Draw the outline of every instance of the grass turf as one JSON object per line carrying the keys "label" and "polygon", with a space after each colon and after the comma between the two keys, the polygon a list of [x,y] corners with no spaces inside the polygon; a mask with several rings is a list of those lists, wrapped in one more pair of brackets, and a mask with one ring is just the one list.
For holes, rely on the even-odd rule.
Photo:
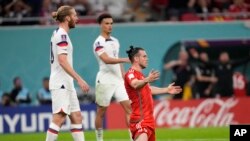
{"label": "grass turf", "polygon": [[[212,127],[208,128],[182,128],[176,129],[158,128],[156,131],[156,135],[157,141],[229,141],[229,128],[227,127]],[[46,133],[24,133],[22,134],[0,134],[0,141],[45,141]],[[104,137],[105,141],[129,141],[129,139],[128,130],[105,130],[104,133]],[[58,141],[72,141],[71,133],[67,132],[60,132],[59,135]],[[85,140],[88,141],[95,141],[95,132],[93,131],[86,131],[85,134]]]}

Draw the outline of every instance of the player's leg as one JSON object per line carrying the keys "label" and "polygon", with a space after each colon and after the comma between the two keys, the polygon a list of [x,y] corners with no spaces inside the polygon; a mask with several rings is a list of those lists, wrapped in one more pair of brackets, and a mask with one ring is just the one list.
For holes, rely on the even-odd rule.
{"label": "player's leg", "polygon": [[118,85],[115,91],[114,95],[117,101],[118,102],[120,103],[125,112],[126,116],[126,122],[127,126],[129,125],[129,121],[131,112],[131,105],[130,105],[131,103],[126,92],[125,88],[123,83],[122,83]]}
{"label": "player's leg", "polygon": [[50,123],[49,128],[47,131],[46,141],[53,141],[57,140],[58,134],[60,129],[66,118],[66,114],[62,112],[54,114],[53,114],[52,118],[52,122]]}
{"label": "player's leg", "polygon": [[152,128],[151,127],[152,125],[151,124],[147,125],[144,121],[144,120],[139,121],[141,122],[132,123],[134,122],[130,123],[130,129],[132,133],[134,141],[155,141],[155,130]]}
{"label": "player's leg", "polygon": [[96,133],[96,137],[97,141],[103,141],[103,121],[104,115],[107,109],[107,108],[110,104],[111,99],[115,90],[115,89],[114,85],[107,84],[103,84],[97,83],[96,86],[96,94],[95,92],[97,108],[95,123]]}
{"label": "player's leg", "polygon": [[[131,107],[130,102],[131,104],[130,100],[124,100],[126,101],[121,101],[120,103],[125,112],[125,116],[126,122],[127,127],[129,127],[130,117],[131,111]],[[130,138],[131,141],[133,141],[132,136],[130,129],[128,129],[129,134]]]}
{"label": "player's leg", "polygon": [[137,126],[136,127],[137,131],[135,137],[135,141],[156,141],[155,134],[155,130],[151,128],[144,125],[145,126],[142,126],[140,125],[144,123],[139,123],[135,125]]}
{"label": "player's leg", "polygon": [[[125,111],[126,124],[129,128],[130,117],[131,111],[131,105],[130,105],[131,103],[129,99],[125,89],[124,84],[120,84],[115,91],[115,95],[114,95],[116,99],[121,105],[124,111]],[[130,140],[132,141],[132,136],[130,131],[129,129]]]}
{"label": "player's leg", "polygon": [[140,134],[136,137],[135,141],[148,141],[148,135],[146,133],[142,133]]}
{"label": "player's leg", "polygon": [[79,105],[79,101],[77,97],[77,95],[75,91],[73,91],[70,96],[70,110],[71,112],[69,117],[71,121],[71,133],[74,140],[75,141],[84,141],[85,139],[84,135],[82,122],[83,118],[81,114],[80,106]]}
{"label": "player's leg", "polygon": [[58,134],[59,131],[63,123],[65,122],[67,114],[69,114],[69,108],[68,110],[69,100],[69,96],[67,93],[67,91],[63,89],[58,89],[60,90],[53,90],[51,91],[52,99],[52,113],[53,111],[52,121],[49,126],[49,128],[47,132],[46,141],[53,141],[57,140]]}
{"label": "player's leg", "polygon": [[120,103],[122,107],[125,112],[126,120],[126,125],[129,126],[129,123],[131,111],[131,107],[130,102],[131,104],[130,100],[124,100],[126,101],[121,101]]}
{"label": "player's leg", "polygon": [[148,135],[148,141],[156,141],[155,130],[156,129],[148,128],[148,132],[149,130]]}
{"label": "player's leg", "polygon": [[105,113],[107,109],[107,107],[105,107],[97,105],[97,110],[95,122],[96,136],[97,141],[103,141],[103,121]]}

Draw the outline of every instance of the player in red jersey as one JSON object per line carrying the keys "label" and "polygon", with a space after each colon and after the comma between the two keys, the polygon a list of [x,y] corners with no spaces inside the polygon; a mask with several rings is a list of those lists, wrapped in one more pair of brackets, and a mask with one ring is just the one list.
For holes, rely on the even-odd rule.
{"label": "player in red jersey", "polygon": [[147,77],[144,77],[142,70],[147,67],[148,63],[148,58],[146,53],[143,48],[135,47],[135,48],[131,46],[127,53],[130,60],[132,64],[131,68],[128,71],[125,76],[125,87],[129,97],[131,101],[132,111],[130,118],[130,129],[132,133],[132,138],[136,141],[155,141],[155,126],[153,114],[153,103],[152,94],[163,94],[167,93],[172,94],[179,94],[183,89],[179,86],[174,86],[174,83],[170,84],[168,87],[162,88],[152,86],[151,87],[149,83],[153,82],[159,78],[159,72],[154,70],[151,71]]}

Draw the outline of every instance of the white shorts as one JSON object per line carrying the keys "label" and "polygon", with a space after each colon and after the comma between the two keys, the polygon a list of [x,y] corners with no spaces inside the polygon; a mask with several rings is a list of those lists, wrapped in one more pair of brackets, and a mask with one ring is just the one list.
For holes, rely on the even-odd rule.
{"label": "white shorts", "polygon": [[80,107],[78,98],[77,97],[76,91],[71,91],[64,89],[54,89],[56,90],[51,90],[52,102],[52,111],[53,115],[55,113],[63,112],[69,115],[70,115],[71,111],[72,112],[80,111]]}
{"label": "white shorts", "polygon": [[96,98],[96,102],[99,106],[103,106],[105,107],[109,106],[112,98],[114,96],[117,102],[126,101],[124,100],[129,100],[128,96],[126,92],[124,84],[103,84],[97,83],[96,86],[96,93],[95,91]]}

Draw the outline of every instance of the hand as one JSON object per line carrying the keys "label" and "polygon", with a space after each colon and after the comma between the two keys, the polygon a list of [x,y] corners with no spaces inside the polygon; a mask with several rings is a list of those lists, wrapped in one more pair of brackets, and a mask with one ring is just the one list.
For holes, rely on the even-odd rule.
{"label": "hand", "polygon": [[132,62],[128,59],[130,58],[123,58],[123,62],[126,63],[130,63]]}
{"label": "hand", "polygon": [[212,91],[208,88],[204,91],[204,95],[209,96],[210,95],[210,91]]}
{"label": "hand", "polygon": [[78,82],[78,84],[83,92],[86,93],[88,93],[89,89],[89,85],[82,79],[80,79],[76,82]]}
{"label": "hand", "polygon": [[158,79],[159,79],[160,74],[159,71],[155,70],[151,70],[147,78],[146,79],[148,83],[150,83]]}
{"label": "hand", "polygon": [[179,86],[174,86],[175,83],[174,82],[170,84],[169,84],[167,88],[167,93],[172,94],[180,94],[178,93],[182,92],[182,88]]}
{"label": "hand", "polygon": [[213,83],[216,83],[218,80],[216,77],[212,76],[210,80],[212,84]]}

